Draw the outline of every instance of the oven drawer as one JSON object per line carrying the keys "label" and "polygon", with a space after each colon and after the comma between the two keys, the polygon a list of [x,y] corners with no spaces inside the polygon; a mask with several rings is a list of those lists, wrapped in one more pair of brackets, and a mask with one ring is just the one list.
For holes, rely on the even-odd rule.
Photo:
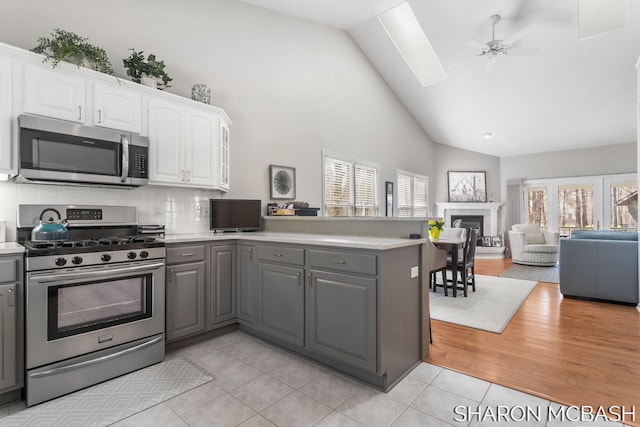
{"label": "oven drawer", "polygon": [[166,249],[166,264],[176,264],[183,263],[200,261],[204,260],[205,256],[205,249],[204,245],[192,245],[188,246],[179,246],[175,247],[167,246]]}
{"label": "oven drawer", "polygon": [[315,268],[326,269],[359,274],[376,275],[376,255],[361,254],[345,252],[314,250],[309,250],[308,253],[310,267]]}
{"label": "oven drawer", "polygon": [[261,246],[263,245],[257,247],[257,254],[259,259],[265,261],[298,265],[304,265],[304,250],[300,249],[278,246]]}

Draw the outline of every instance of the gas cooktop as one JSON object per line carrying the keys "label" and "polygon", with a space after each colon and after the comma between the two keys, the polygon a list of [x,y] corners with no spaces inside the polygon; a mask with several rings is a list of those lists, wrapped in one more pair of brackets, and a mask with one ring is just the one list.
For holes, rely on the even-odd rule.
{"label": "gas cooktop", "polygon": [[68,254],[90,252],[98,252],[116,250],[135,249],[155,247],[160,247],[164,246],[164,242],[153,237],[152,236],[122,236],[82,239],[76,240],[52,241],[37,241],[27,240],[22,243],[25,247],[27,256],[42,256],[60,254]]}
{"label": "gas cooktop", "polygon": [[[110,265],[116,263],[134,262],[152,260],[163,260],[166,254],[163,239],[149,235],[140,235],[137,222],[138,218],[137,208],[126,206],[27,205],[19,205],[17,235],[19,243],[26,247],[26,271],[62,268]],[[67,220],[66,232],[67,240],[31,240],[32,232],[38,225],[43,212],[52,209],[60,213],[61,219]]]}

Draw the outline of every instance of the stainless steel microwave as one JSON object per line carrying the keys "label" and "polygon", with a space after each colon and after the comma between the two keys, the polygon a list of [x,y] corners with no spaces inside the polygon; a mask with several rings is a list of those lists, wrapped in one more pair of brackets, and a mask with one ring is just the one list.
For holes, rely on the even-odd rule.
{"label": "stainless steel microwave", "polygon": [[20,115],[18,119],[19,127],[19,167],[17,181],[50,182],[137,187],[148,183],[148,138],[133,134],[110,129],[86,126],[66,121],[29,115]]}

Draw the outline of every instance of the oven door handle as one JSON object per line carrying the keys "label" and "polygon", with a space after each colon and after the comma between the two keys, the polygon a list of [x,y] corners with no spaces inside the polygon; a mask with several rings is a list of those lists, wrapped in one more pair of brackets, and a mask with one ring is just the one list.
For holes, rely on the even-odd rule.
{"label": "oven door handle", "polygon": [[90,278],[125,273],[135,273],[159,269],[164,267],[166,263],[160,262],[158,263],[122,268],[100,271],[90,271],[69,273],[38,275],[33,275],[28,278],[29,282],[45,283],[50,282],[56,282],[64,280],[70,280]]}
{"label": "oven door handle", "polygon": [[77,369],[93,365],[114,359],[150,346],[164,340],[164,336],[162,335],[148,341],[144,342],[124,350],[93,359],[65,366],[63,366],[45,371],[28,374],[32,378],[40,378],[50,376]]}

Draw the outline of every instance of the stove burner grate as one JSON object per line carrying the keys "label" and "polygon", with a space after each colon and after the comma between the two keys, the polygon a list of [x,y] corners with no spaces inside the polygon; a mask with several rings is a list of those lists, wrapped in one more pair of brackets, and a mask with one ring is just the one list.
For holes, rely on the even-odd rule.
{"label": "stove burner grate", "polygon": [[115,237],[108,237],[93,239],[72,240],[62,241],[34,241],[28,240],[23,243],[26,248],[35,250],[42,249],[77,248],[79,249],[86,248],[95,248],[100,247],[105,249],[116,246],[123,246],[135,244],[148,244],[158,242],[154,237],[142,236],[117,236]]}

